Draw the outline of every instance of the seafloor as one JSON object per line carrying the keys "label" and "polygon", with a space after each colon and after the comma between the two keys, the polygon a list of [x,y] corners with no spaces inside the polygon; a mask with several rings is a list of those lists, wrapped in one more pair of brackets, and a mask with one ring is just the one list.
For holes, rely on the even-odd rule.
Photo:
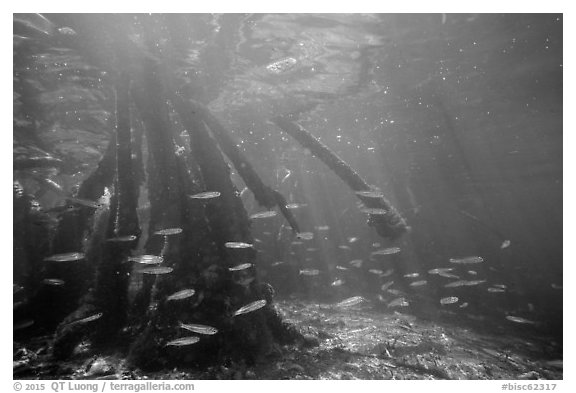
{"label": "seafloor", "polygon": [[521,330],[481,333],[478,327],[451,323],[426,320],[409,315],[374,309],[368,302],[348,309],[337,308],[332,305],[293,298],[276,302],[286,321],[297,326],[306,339],[296,345],[280,346],[260,364],[250,366],[240,363],[210,367],[201,371],[177,368],[161,372],[147,373],[126,366],[123,359],[117,356],[94,356],[88,348],[66,362],[53,363],[49,360],[48,337],[14,344],[14,379],[188,379],[367,379],[397,380],[406,379],[552,379],[557,380],[563,377],[561,345],[549,338],[520,334]]}

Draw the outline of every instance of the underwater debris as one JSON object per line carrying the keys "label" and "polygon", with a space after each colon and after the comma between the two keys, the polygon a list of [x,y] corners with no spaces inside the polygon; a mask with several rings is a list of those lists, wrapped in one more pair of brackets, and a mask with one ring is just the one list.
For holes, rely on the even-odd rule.
{"label": "underwater debris", "polygon": [[165,229],[154,232],[154,235],[169,236],[179,234],[183,232],[182,228],[169,228]]}
{"label": "underwater debris", "polygon": [[107,239],[108,242],[129,242],[133,241],[137,239],[137,236],[135,235],[126,235],[128,236],[123,236],[111,238]]}
{"label": "underwater debris", "polygon": [[448,260],[452,263],[459,264],[467,264],[480,263],[484,261],[483,257],[477,256],[468,256],[470,257],[455,258],[451,258]]}
{"label": "underwater debris", "polygon": [[520,317],[508,315],[508,316],[504,317],[508,320],[512,322],[523,324],[536,324],[536,322]]}
{"label": "underwater debris", "polygon": [[301,232],[296,235],[296,238],[303,240],[312,240],[314,236],[312,232]]}
{"label": "underwater debris", "polygon": [[158,264],[162,263],[165,259],[161,256],[151,255],[142,255],[138,256],[128,257],[128,261],[134,262],[142,264]]}
{"label": "underwater debris", "polygon": [[226,242],[225,245],[226,248],[236,249],[249,248],[253,247],[253,245],[248,243],[240,242]]}
{"label": "underwater debris", "polygon": [[303,269],[299,271],[300,276],[301,275],[310,276],[315,276],[319,274],[321,272],[317,269]]}
{"label": "underwater debris", "polygon": [[54,286],[61,286],[65,284],[65,281],[60,279],[52,278],[48,278],[43,280],[43,283],[47,285]]}
{"label": "underwater debris", "polygon": [[368,198],[377,198],[377,199],[385,197],[384,196],[384,194],[382,192],[378,191],[356,191],[355,193],[360,196]]}
{"label": "underwater debris", "polygon": [[196,336],[188,336],[190,337],[185,337],[173,340],[170,341],[165,344],[165,346],[178,346],[176,347],[191,345],[196,343],[200,341],[200,338]]}
{"label": "underwater debris", "polygon": [[165,266],[153,266],[144,268],[136,271],[138,273],[144,274],[159,275],[171,273],[173,270],[173,268]]}
{"label": "underwater debris", "polygon": [[196,290],[192,289],[185,289],[180,291],[179,291],[167,297],[167,301],[180,300],[182,300],[190,297],[194,295]]}
{"label": "underwater debris", "polygon": [[399,253],[402,250],[398,247],[389,247],[391,248],[387,248],[375,251],[372,252],[371,255],[390,255]]}
{"label": "underwater debris", "polygon": [[273,217],[277,215],[277,212],[272,210],[268,210],[270,211],[266,211],[253,214],[248,217],[251,219],[261,219],[266,218]]}
{"label": "underwater debris", "polygon": [[206,335],[213,335],[217,333],[218,333],[218,329],[210,326],[199,324],[185,324],[181,322],[180,321],[179,327],[195,333]]}
{"label": "underwater debris", "polygon": [[389,302],[387,306],[391,308],[396,307],[405,307],[409,306],[409,302],[404,297],[400,297],[395,299],[390,302]]}
{"label": "underwater debris", "polygon": [[452,304],[458,302],[458,297],[446,297],[439,300],[442,305]]}
{"label": "underwater debris", "polygon": [[360,304],[361,303],[366,300],[361,296],[355,296],[346,299],[336,304],[337,307],[349,307]]}
{"label": "underwater debris", "polygon": [[221,194],[221,193],[216,191],[213,191],[209,192],[204,192],[187,196],[191,199],[201,199],[199,200],[207,199],[211,199],[219,197]]}
{"label": "underwater debris", "polygon": [[413,287],[417,287],[427,285],[428,282],[425,280],[420,280],[410,283],[409,285]]}
{"label": "underwater debris", "polygon": [[292,57],[288,57],[274,62],[267,65],[266,68],[268,71],[274,74],[281,74],[291,69],[297,64],[297,60],[296,59]]}
{"label": "underwater debris", "polygon": [[262,308],[267,304],[266,300],[257,300],[242,307],[234,312],[234,316],[236,316],[252,312]]}
{"label": "underwater debris", "polygon": [[239,271],[247,269],[253,266],[253,264],[251,263],[243,263],[245,264],[241,264],[228,268],[229,271]]}
{"label": "underwater debris", "polygon": [[57,254],[44,258],[44,261],[59,262],[63,262],[76,261],[81,260],[85,258],[85,254],[80,252],[69,252],[71,253],[67,253]]}

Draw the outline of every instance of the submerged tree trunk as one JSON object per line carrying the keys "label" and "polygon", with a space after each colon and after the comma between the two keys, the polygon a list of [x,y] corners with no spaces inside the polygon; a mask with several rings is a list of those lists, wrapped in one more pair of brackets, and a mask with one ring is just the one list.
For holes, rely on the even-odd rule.
{"label": "submerged tree trunk", "polygon": [[[273,120],[277,126],[291,136],[305,148],[307,149],[331,169],[335,173],[355,192],[370,191],[374,191],[366,181],[345,162],[341,159],[325,145],[303,128],[287,119],[282,117],[278,117]],[[385,209],[385,214],[370,214],[370,219],[369,224],[375,228],[380,236],[393,239],[397,238],[407,231],[408,227],[405,221],[387,199],[382,196],[376,198],[356,195],[368,208]]]}

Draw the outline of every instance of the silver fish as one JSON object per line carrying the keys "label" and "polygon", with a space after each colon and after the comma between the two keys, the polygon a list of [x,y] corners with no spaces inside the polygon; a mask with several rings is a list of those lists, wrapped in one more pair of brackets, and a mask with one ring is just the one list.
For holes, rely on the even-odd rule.
{"label": "silver fish", "polygon": [[344,284],[344,281],[340,279],[339,279],[335,280],[335,281],[331,283],[331,286],[340,286]]}
{"label": "silver fish", "polygon": [[448,272],[453,270],[453,268],[435,268],[428,271],[429,274],[438,274]]}
{"label": "silver fish", "polygon": [[404,275],[405,278],[415,278],[419,277],[419,273],[415,273],[417,272],[413,273],[409,273]]}
{"label": "silver fish", "polygon": [[277,213],[278,212],[270,210],[272,211],[266,211],[257,213],[250,215],[249,219],[259,219],[273,217],[277,215]]}
{"label": "silver fish", "polygon": [[81,260],[85,258],[85,254],[80,252],[70,252],[72,253],[68,253],[56,254],[46,258],[44,258],[45,261],[60,262],[64,262]]}
{"label": "silver fish", "polygon": [[297,64],[297,60],[296,59],[292,57],[288,57],[274,62],[266,66],[266,69],[270,72],[274,74],[281,74],[285,72],[286,72],[292,68]]}
{"label": "silver fish", "polygon": [[445,285],[444,286],[444,287],[449,288],[451,288],[465,286],[467,285],[468,281],[464,280],[460,280],[458,281],[452,282]]}
{"label": "silver fish", "polygon": [[188,330],[195,333],[206,335],[213,335],[217,333],[218,333],[218,329],[210,326],[199,324],[185,324],[181,322],[180,321],[179,327]]}
{"label": "silver fish", "polygon": [[504,240],[500,247],[502,249],[508,248],[511,244],[511,241],[509,240]]}
{"label": "silver fish", "polygon": [[395,254],[401,252],[401,249],[398,247],[389,247],[391,248],[387,248],[375,251],[370,254],[372,255],[388,255]]}
{"label": "silver fish", "polygon": [[384,272],[383,271],[379,269],[369,269],[368,272],[373,274],[380,275]]}
{"label": "silver fish", "polygon": [[190,297],[194,295],[196,290],[192,289],[185,289],[180,291],[179,291],[167,297],[167,301],[178,300],[182,300]]}
{"label": "silver fish", "polygon": [[384,197],[384,194],[382,192],[376,191],[358,191],[354,193],[358,194],[357,195],[368,198],[380,198]]}
{"label": "silver fish", "polygon": [[309,276],[315,276],[319,274],[320,272],[319,270],[315,269],[303,269],[301,270],[300,270],[299,274]]}
{"label": "silver fish", "polygon": [[284,261],[277,261],[273,263],[270,265],[274,267],[277,266],[284,264]]}
{"label": "silver fish", "polygon": [[71,322],[70,324],[82,324],[87,323],[100,319],[103,315],[103,313],[101,312],[90,316],[77,320]]}
{"label": "silver fish", "polygon": [[229,271],[239,271],[247,269],[253,266],[253,264],[249,263],[246,263],[238,265],[228,268]]}
{"label": "silver fish", "polygon": [[392,268],[390,268],[388,269],[381,274],[382,277],[387,277],[394,273],[394,269]]}
{"label": "silver fish", "polygon": [[337,270],[341,270],[344,271],[348,270],[348,268],[338,265],[336,267]]}
{"label": "silver fish", "polygon": [[296,235],[296,236],[298,239],[305,240],[312,240],[314,235],[313,234],[312,232],[301,232]]}
{"label": "silver fish", "polygon": [[446,297],[439,300],[442,305],[452,304],[458,302],[458,297]]}
{"label": "silver fish", "polygon": [[235,311],[234,316],[238,316],[239,315],[244,314],[255,311],[262,308],[267,304],[266,300],[257,300],[244,306],[239,309]]}
{"label": "silver fish", "polygon": [[427,281],[425,280],[420,280],[410,283],[409,285],[413,287],[417,287],[427,285]]}
{"label": "silver fish", "polygon": [[43,283],[47,285],[56,286],[61,286],[65,284],[65,281],[60,279],[50,278],[48,278],[43,280]]}
{"label": "silver fish", "polygon": [[107,239],[108,242],[129,242],[133,241],[137,239],[137,236],[135,235],[125,235],[127,236],[123,236],[111,238]]}
{"label": "silver fish", "polygon": [[78,204],[79,205],[96,209],[100,209],[100,208],[104,207],[104,204],[94,201],[81,198],[68,197],[65,199],[74,204]]}
{"label": "silver fish", "polygon": [[339,245],[338,248],[346,250],[352,250],[350,249],[352,248],[347,245]]}
{"label": "silver fish", "polygon": [[516,323],[527,324],[535,324],[536,322],[529,320],[525,319],[525,318],[508,315],[506,318],[508,320]]}
{"label": "silver fish", "polygon": [[397,298],[388,303],[388,307],[405,307],[409,306],[409,302],[403,297],[399,297],[401,298]]}
{"label": "silver fish", "polygon": [[308,206],[306,205],[308,204],[291,203],[284,206],[288,209],[295,209]]}
{"label": "silver fish", "polygon": [[13,330],[21,330],[29,327],[33,325],[35,321],[31,320],[25,320],[23,321],[18,323],[14,325],[13,326]]}
{"label": "silver fish", "polygon": [[183,230],[180,228],[169,228],[165,229],[154,232],[155,235],[159,235],[166,236],[174,235],[182,233]]}
{"label": "silver fish", "polygon": [[210,199],[219,197],[221,194],[220,192],[214,191],[212,192],[204,192],[188,196],[190,197],[188,198],[195,199]]}
{"label": "silver fish", "polygon": [[362,260],[358,259],[357,260],[353,260],[348,263],[354,267],[359,268],[362,266],[363,262]]}
{"label": "silver fish", "polygon": [[373,215],[385,215],[389,212],[387,210],[380,208],[364,208],[360,210],[363,213]]}
{"label": "silver fish", "polygon": [[381,290],[384,291],[388,290],[394,283],[394,281],[389,281],[385,283],[381,286]]}
{"label": "silver fish", "polygon": [[448,260],[452,263],[461,264],[467,264],[480,263],[484,261],[483,257],[477,256],[468,256],[470,257],[455,258],[451,258]]}
{"label": "silver fish", "polygon": [[150,266],[152,267],[148,267],[138,270],[137,273],[145,274],[158,275],[167,274],[172,272],[174,268],[163,266]]}
{"label": "silver fish", "polygon": [[489,287],[488,289],[487,287],[487,291],[491,293],[505,293],[506,291],[504,289],[500,288]]}
{"label": "silver fish", "polygon": [[164,259],[162,256],[150,255],[140,255],[138,256],[128,257],[128,261],[136,262],[142,264],[158,264],[162,263]]}
{"label": "silver fish", "polygon": [[243,248],[250,248],[254,246],[251,244],[246,243],[242,242],[226,242],[225,245],[226,248],[238,249]]}
{"label": "silver fish", "polygon": [[336,304],[337,307],[348,307],[356,305],[361,303],[365,300],[363,297],[359,296],[355,296],[346,299]]}
{"label": "silver fish", "polygon": [[185,346],[194,344],[198,342],[199,342],[200,338],[196,336],[188,336],[190,337],[185,337],[173,340],[166,343],[165,346]]}

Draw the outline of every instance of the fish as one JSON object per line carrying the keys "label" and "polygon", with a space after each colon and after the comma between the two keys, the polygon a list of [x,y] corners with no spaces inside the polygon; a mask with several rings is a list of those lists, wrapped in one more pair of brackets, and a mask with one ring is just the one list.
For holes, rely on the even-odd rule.
{"label": "fish", "polygon": [[389,281],[387,282],[383,284],[382,283],[381,290],[384,291],[385,291],[389,289],[394,283],[394,281]]}
{"label": "fish", "polygon": [[43,280],[43,283],[47,285],[56,286],[61,286],[65,284],[65,281],[60,279],[52,278],[48,278]]}
{"label": "fish", "polygon": [[336,304],[337,307],[348,307],[360,304],[361,303],[365,300],[363,297],[359,296],[355,296],[346,299]]}
{"label": "fish", "polygon": [[419,277],[419,273],[415,273],[417,272],[413,273],[409,273],[404,275],[405,278],[415,278]]}
{"label": "fish", "polygon": [[207,199],[211,199],[219,197],[221,194],[220,192],[214,191],[208,191],[206,192],[198,193],[193,195],[187,196],[191,199],[200,199],[202,200]]}
{"label": "fish", "polygon": [[70,325],[75,324],[73,325],[79,324],[83,324],[87,323],[100,319],[103,315],[102,311],[98,313],[94,314],[84,318],[70,322]]}
{"label": "fish", "polygon": [[349,239],[348,237],[348,242],[350,243],[354,243],[359,240],[358,237],[350,237]]}
{"label": "fish", "polygon": [[467,285],[468,281],[464,280],[458,280],[460,281],[455,281],[444,285],[444,287],[449,288],[451,288],[465,286]]}
{"label": "fish", "polygon": [[511,245],[511,241],[509,240],[504,240],[500,247],[501,249],[505,249],[509,247]]}
{"label": "fish", "polygon": [[17,284],[13,284],[13,294],[15,294],[23,290],[25,288]]}
{"label": "fish", "polygon": [[229,271],[239,271],[247,269],[253,266],[253,264],[249,263],[243,263],[245,264],[241,264],[228,268]]}
{"label": "fish", "polygon": [[506,289],[507,287],[506,285],[502,284],[493,284],[492,286],[497,288]]}
{"label": "fish", "polygon": [[199,324],[185,324],[181,322],[180,321],[179,326],[180,328],[188,330],[195,333],[206,335],[213,335],[217,333],[218,333],[218,329],[210,326]]}
{"label": "fish", "polygon": [[285,263],[284,261],[277,261],[273,263],[270,265],[273,267],[275,267]]}
{"label": "fish", "polygon": [[165,259],[161,256],[151,255],[140,255],[138,256],[133,256],[128,258],[128,261],[134,262],[142,264],[158,264],[162,263]]}
{"label": "fish", "polygon": [[179,291],[178,291],[167,297],[167,301],[180,300],[182,300],[190,297],[194,295],[196,290],[192,289],[184,289]]}
{"label": "fish", "polygon": [[390,255],[399,253],[402,250],[398,247],[389,247],[391,248],[387,248],[375,251],[372,252],[371,255]]}
{"label": "fish", "polygon": [[473,270],[469,270],[468,273],[468,274],[472,275],[476,275],[478,274],[477,272]]}
{"label": "fish", "polygon": [[248,217],[251,219],[259,219],[273,217],[277,215],[277,212],[272,210],[268,211],[266,211],[253,214]]}
{"label": "fish", "polygon": [[446,297],[439,300],[442,305],[452,304],[458,302],[458,297]]}
{"label": "fish", "polygon": [[405,307],[409,306],[409,302],[403,297],[399,297],[401,298],[397,298],[388,303],[387,307]]}
{"label": "fish", "polygon": [[388,289],[387,292],[393,295],[398,296],[402,294],[402,291],[395,289]]}
{"label": "fish", "polygon": [[338,248],[340,249],[347,250],[351,250],[351,247],[347,245],[339,245]]}
{"label": "fish", "polygon": [[382,270],[378,269],[370,269],[367,271],[373,274],[380,275],[384,272]]}
{"label": "fish", "polygon": [[394,269],[392,268],[390,268],[388,269],[381,274],[382,277],[387,277],[394,273]]}
{"label": "fish", "polygon": [[344,281],[340,279],[339,279],[335,280],[335,281],[331,283],[331,286],[340,286],[344,284]]}
{"label": "fish", "polygon": [[173,268],[165,266],[153,266],[149,267],[143,268],[137,271],[137,273],[146,274],[159,275],[171,273],[173,270]]}
{"label": "fish", "polygon": [[363,213],[373,215],[385,215],[389,212],[387,210],[380,208],[364,208],[360,210]]}
{"label": "fish", "polygon": [[427,273],[432,274],[438,274],[442,272],[448,272],[453,270],[453,268],[435,268],[427,271],[429,272]]}
{"label": "fish", "polygon": [[281,74],[291,69],[296,65],[298,61],[294,58],[292,57],[289,57],[282,59],[269,64],[266,66],[266,70],[274,74]]}
{"label": "fish", "polygon": [[107,239],[108,242],[129,242],[133,241],[137,239],[137,236],[135,235],[125,235],[127,236],[123,236],[111,238]]}
{"label": "fish", "polygon": [[354,193],[358,194],[357,195],[368,198],[383,198],[384,196],[385,195],[381,192],[377,191],[358,191]]}
{"label": "fish", "polygon": [[[284,206],[288,209],[297,209],[302,207],[306,207],[307,205],[308,204],[291,203]],[[327,226],[326,229],[322,229],[325,230],[329,229],[328,228]]]}
{"label": "fish", "polygon": [[409,285],[413,287],[417,287],[427,285],[428,282],[425,280],[420,280],[410,283]]}
{"label": "fish", "polygon": [[309,276],[315,276],[319,274],[321,272],[317,269],[303,269],[299,271],[299,274]]}
{"label": "fish", "polygon": [[71,253],[67,253],[57,254],[44,258],[44,261],[60,262],[64,262],[81,260],[85,258],[85,254],[80,252],[69,252]]}
{"label": "fish", "polygon": [[65,26],[57,29],[58,32],[63,35],[68,35],[72,36],[77,34],[72,28]]}
{"label": "fish", "polygon": [[292,241],[291,244],[294,245],[300,245],[305,244],[301,241]]}
{"label": "fish", "polygon": [[456,275],[450,273],[444,272],[439,272],[438,275],[442,277],[449,278],[459,279],[460,277]]}
{"label": "fish", "polygon": [[485,280],[470,280],[465,284],[468,286],[473,286],[481,284],[487,281]]}
{"label": "fish", "polygon": [[381,246],[381,243],[377,242],[373,242],[375,243],[372,243],[372,247],[377,248]]}
{"label": "fish", "polygon": [[477,256],[467,256],[469,257],[455,258],[451,258],[448,260],[452,263],[461,264],[467,264],[480,263],[484,261],[483,257]]}
{"label": "fish", "polygon": [[545,365],[553,367],[562,369],[563,367],[563,361],[562,359],[558,359],[556,360],[552,360],[544,362]]}
{"label": "fish", "polygon": [[102,208],[104,205],[101,203],[94,201],[86,199],[80,198],[70,197],[66,197],[66,200],[72,203],[91,208],[98,209]]}
{"label": "fish", "polygon": [[266,300],[258,300],[244,306],[240,308],[234,312],[234,316],[236,316],[252,312],[262,308],[267,304]]}
{"label": "fish", "polygon": [[238,284],[242,286],[247,287],[249,286],[251,282],[255,280],[255,277],[245,277],[234,281]]}
{"label": "fish", "polygon": [[305,240],[312,240],[314,236],[312,232],[301,232],[296,235],[296,236],[298,239]]}
{"label": "fish", "polygon": [[469,303],[467,302],[463,302],[465,303],[460,304],[459,308],[464,308],[468,307]]}
{"label": "fish", "polygon": [[317,248],[311,247],[309,248],[307,248],[306,251],[310,252],[314,252],[318,250]]}
{"label": "fish", "polygon": [[180,228],[169,228],[165,229],[154,232],[155,235],[159,235],[166,236],[174,235],[182,233],[183,230]]}
{"label": "fish", "polygon": [[353,267],[360,268],[362,266],[363,262],[362,260],[358,259],[357,259],[349,262],[349,264],[353,266]]}
{"label": "fish", "polygon": [[172,340],[166,343],[165,346],[185,346],[194,344],[200,341],[200,338],[196,336],[189,336],[187,337],[180,338],[178,339]]}
{"label": "fish", "polygon": [[527,324],[536,324],[536,322],[520,317],[508,315],[506,318],[508,320],[516,323]]}
{"label": "fish", "polygon": [[319,231],[325,231],[329,230],[330,227],[326,225],[322,226],[320,226],[314,227]]}
{"label": "fish", "polygon": [[34,320],[23,320],[25,321],[17,322],[19,323],[13,325],[13,330],[21,330],[29,327],[33,325],[34,324]]}
{"label": "fish", "polygon": [[337,270],[341,270],[344,271],[348,270],[348,268],[338,265],[336,267]]}
{"label": "fish", "polygon": [[502,293],[507,292],[504,289],[500,288],[489,287],[488,289],[487,287],[487,291],[491,293]]}
{"label": "fish", "polygon": [[558,290],[562,290],[563,288],[563,286],[558,284],[552,283],[549,285],[554,289]]}
{"label": "fish", "polygon": [[248,243],[240,242],[226,242],[225,245],[226,248],[238,249],[245,248],[249,248],[253,247],[253,245]]}

